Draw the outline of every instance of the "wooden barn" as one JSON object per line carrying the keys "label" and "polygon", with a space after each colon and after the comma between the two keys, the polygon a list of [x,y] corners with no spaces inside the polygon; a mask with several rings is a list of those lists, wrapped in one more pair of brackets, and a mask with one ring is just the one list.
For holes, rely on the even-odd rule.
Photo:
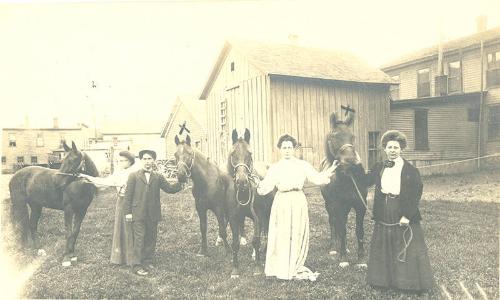
{"label": "wooden barn", "polygon": [[356,145],[365,165],[373,163],[380,155],[379,138],[388,125],[390,105],[389,98],[390,86],[393,82],[388,75],[364,63],[358,58],[350,54],[331,50],[308,48],[287,44],[275,44],[250,41],[226,41],[199,99],[207,101],[208,135],[208,155],[219,164],[225,163],[231,144],[231,132],[233,128],[249,128],[252,134],[251,143],[254,160],[270,162],[278,159],[277,140],[283,133],[288,133],[296,137],[301,145],[300,151],[303,158],[318,167],[324,155],[324,138],[329,129],[329,115],[334,112],[344,115],[340,105],[352,107],[356,112],[353,128],[357,139]]}

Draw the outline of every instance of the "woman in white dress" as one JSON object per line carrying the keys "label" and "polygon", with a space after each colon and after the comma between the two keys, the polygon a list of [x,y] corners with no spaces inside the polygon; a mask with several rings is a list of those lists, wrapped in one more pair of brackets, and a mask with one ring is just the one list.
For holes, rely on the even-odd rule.
{"label": "woman in white dress", "polygon": [[258,185],[257,192],[262,195],[267,194],[276,188],[277,192],[272,206],[270,218],[265,268],[265,276],[275,276],[280,279],[307,279],[315,281],[319,273],[313,272],[304,266],[309,246],[309,222],[307,201],[302,189],[306,179],[316,185],[324,185],[329,183],[335,171],[337,164],[322,172],[317,172],[311,164],[295,157],[294,153],[297,142],[291,135],[283,135],[277,143],[281,153],[282,159],[270,167],[265,177]]}
{"label": "woman in white dress", "polygon": [[84,178],[97,185],[112,187],[116,187],[117,195],[117,199],[115,213],[114,229],[112,243],[111,256],[110,260],[112,264],[116,264],[120,265],[124,264],[129,265],[130,258],[133,252],[132,244],[133,240],[132,232],[130,222],[125,222],[124,211],[124,206],[123,197],[125,193],[127,180],[128,180],[129,174],[139,169],[134,163],[135,159],[133,154],[127,151],[121,151],[119,154],[119,168],[114,171],[114,173],[107,177],[94,177],[83,174],[79,175]]}

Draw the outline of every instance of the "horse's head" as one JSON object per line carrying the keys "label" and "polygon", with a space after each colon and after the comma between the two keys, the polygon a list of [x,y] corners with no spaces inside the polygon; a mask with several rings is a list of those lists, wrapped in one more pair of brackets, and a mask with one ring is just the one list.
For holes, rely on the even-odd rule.
{"label": "horse's head", "polygon": [[232,135],[233,149],[229,155],[228,164],[228,172],[233,176],[235,183],[240,190],[247,190],[250,185],[250,180],[249,176],[252,172],[253,167],[253,163],[252,154],[249,149],[250,131],[246,129],[243,137],[239,137],[236,129],[233,129]]}
{"label": "horse's head", "polygon": [[338,160],[342,166],[346,166],[359,163],[359,157],[355,151],[354,142],[355,138],[350,128],[353,122],[353,113],[350,111],[347,117],[344,121],[339,121],[335,113],[332,113],[330,117],[330,126],[331,130],[326,137],[325,150],[327,158],[331,162]]}
{"label": "horse's head", "polygon": [[63,173],[69,173],[74,174],[82,172],[85,168],[85,157],[82,152],[78,150],[74,142],[73,141],[71,149],[64,141],[63,143],[63,147],[66,152],[65,156],[61,164],[60,171]]}
{"label": "horse's head", "polygon": [[175,138],[175,142],[177,146],[177,151],[176,149],[175,156],[178,170],[177,175],[179,182],[186,182],[191,175],[191,171],[193,167],[195,160],[196,155],[194,150],[191,146],[191,139],[188,134],[185,141],[180,141],[179,137],[176,134]]}

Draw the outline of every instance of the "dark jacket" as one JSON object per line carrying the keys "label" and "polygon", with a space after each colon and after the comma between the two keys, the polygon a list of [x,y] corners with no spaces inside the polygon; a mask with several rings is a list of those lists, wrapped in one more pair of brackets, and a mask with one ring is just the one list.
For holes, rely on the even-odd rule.
{"label": "dark jacket", "polygon": [[[408,161],[404,160],[404,163],[401,174],[400,200],[401,206],[401,216],[405,216],[412,223],[418,223],[422,218],[418,208],[421,197],[422,196],[423,186],[418,169],[411,165]],[[385,197],[381,190],[381,178],[384,168],[384,163],[382,162],[376,164],[366,176],[367,181],[366,182],[369,187],[375,184],[375,191],[373,213],[373,219],[376,221],[380,221],[383,215],[385,201]]]}
{"label": "dark jacket", "polygon": [[133,214],[133,221],[140,221],[146,219],[156,222],[160,221],[161,219],[160,189],[167,193],[175,193],[181,190],[182,186],[180,183],[171,184],[160,174],[153,172],[151,172],[149,183],[147,182],[144,170],[139,170],[130,174],[127,183],[126,191],[124,197],[125,210],[126,214]]}

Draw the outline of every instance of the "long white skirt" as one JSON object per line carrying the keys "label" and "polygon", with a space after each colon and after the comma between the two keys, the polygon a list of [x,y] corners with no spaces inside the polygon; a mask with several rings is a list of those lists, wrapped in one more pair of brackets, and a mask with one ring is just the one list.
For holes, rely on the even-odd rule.
{"label": "long white skirt", "polygon": [[312,281],[316,280],[318,273],[314,273],[304,266],[309,247],[309,226],[308,209],[306,197],[302,191],[293,191],[284,193],[278,192],[275,197],[271,211],[269,227],[267,252],[266,257],[265,272],[266,276],[275,276],[280,279],[308,279]]}

